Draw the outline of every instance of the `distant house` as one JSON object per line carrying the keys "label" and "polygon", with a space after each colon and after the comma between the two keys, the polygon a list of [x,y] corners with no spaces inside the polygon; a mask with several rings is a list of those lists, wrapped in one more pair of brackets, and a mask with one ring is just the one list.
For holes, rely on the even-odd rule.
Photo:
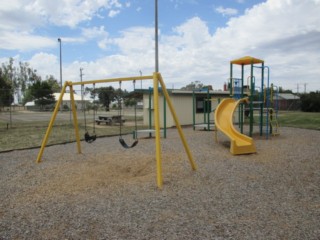
{"label": "distant house", "polygon": [[[76,107],[78,110],[82,110],[83,109],[85,104],[89,102],[92,102],[92,100],[87,98],[88,97],[84,97],[84,100],[82,101],[81,95],[74,93],[74,99]],[[69,109],[70,107],[70,93],[64,93],[62,101],[62,104],[68,106]],[[38,107],[36,106],[34,101],[30,101],[25,104],[25,106],[27,110],[31,110],[38,109]],[[59,97],[60,97],[60,93],[54,93],[55,100],[58,101]]]}
{"label": "distant house", "polygon": [[[84,97],[82,102],[82,96],[75,93],[73,94],[76,107],[79,110],[81,110],[85,108],[85,104],[89,102],[92,102],[92,99],[85,97]],[[62,101],[63,105],[67,105],[69,109],[71,106],[71,100],[70,93],[67,92],[63,94],[63,96]],[[57,102],[60,96],[60,93],[54,93],[54,95]]]}
{"label": "distant house", "polygon": [[35,102],[34,101],[30,101],[30,102],[25,103],[25,105],[24,105],[26,110],[34,110],[35,108]]}
{"label": "distant house", "polygon": [[[291,93],[279,93],[278,96],[275,96],[275,100],[278,100],[278,110],[299,110],[300,108],[300,97]],[[274,105],[276,104],[275,102]]]}

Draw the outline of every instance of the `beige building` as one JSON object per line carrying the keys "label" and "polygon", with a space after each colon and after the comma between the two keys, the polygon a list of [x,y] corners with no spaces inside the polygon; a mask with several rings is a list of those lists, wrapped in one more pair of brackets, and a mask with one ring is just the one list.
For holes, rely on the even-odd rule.
{"label": "beige building", "polygon": [[[92,99],[88,98],[89,97],[84,97],[82,102],[82,98],[81,95],[74,93],[74,98],[75,104],[77,109],[80,110],[84,109],[85,104],[89,104],[87,103],[92,102]],[[63,105],[67,105],[69,109],[70,107],[71,109],[71,97],[69,92],[65,92],[63,95],[62,101]],[[56,102],[59,98],[60,96],[60,93],[54,93],[55,98]]]}
{"label": "beige building", "polygon": [[[169,94],[171,100],[181,125],[203,124],[208,121],[208,114],[203,113],[210,108],[209,122],[213,122],[214,118],[214,110],[222,98],[226,98],[229,97],[229,91],[215,91],[209,90],[196,91],[174,90],[168,90]],[[143,117],[144,125],[148,126],[151,118],[151,128],[154,124],[154,116],[153,97],[152,90],[150,94],[149,90],[143,90]],[[168,106],[165,102],[163,96],[159,90],[159,103],[160,125],[162,129],[164,126],[164,118],[166,115],[166,127],[174,127],[175,123]]]}

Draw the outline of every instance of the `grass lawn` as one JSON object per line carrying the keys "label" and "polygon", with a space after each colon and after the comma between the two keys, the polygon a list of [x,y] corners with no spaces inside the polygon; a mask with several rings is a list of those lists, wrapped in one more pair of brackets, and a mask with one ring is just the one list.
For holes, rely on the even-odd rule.
{"label": "grass lawn", "polygon": [[282,126],[291,127],[302,128],[320,130],[320,113],[318,112],[313,113],[309,112],[295,112],[283,111],[285,112],[280,112],[278,116],[278,120],[280,127]]}
{"label": "grass lawn", "polygon": [[[7,129],[7,121],[0,120],[0,132],[1,136],[0,141],[0,152],[5,151],[35,147],[40,147],[48,125],[48,121],[31,121],[27,122],[21,121],[16,121],[12,126]],[[283,127],[291,127],[311,129],[320,130],[320,113],[292,112],[284,111],[278,113],[278,120],[280,128]],[[75,133],[73,125],[71,124],[69,120],[57,120],[55,123],[48,140],[48,145],[75,141]],[[98,137],[119,135],[119,125],[109,126],[103,125],[95,125],[95,132]],[[122,134],[132,133],[135,128],[134,125],[134,116],[129,116],[125,118],[128,120],[122,128]],[[84,138],[85,129],[83,121],[79,121],[80,139]],[[93,127],[92,118],[88,118],[91,119],[91,123],[87,123],[87,128],[91,136],[93,133]],[[141,125],[142,119],[140,116],[138,120],[140,122],[139,129],[144,129],[149,127]],[[254,122],[258,122],[257,117]]]}
{"label": "grass lawn", "polygon": [[[27,113],[13,113],[13,119],[12,126],[8,125],[8,116],[3,114],[0,117],[0,132],[1,136],[0,141],[0,152],[21,149],[27,148],[40,147],[48,126],[51,115],[50,112],[45,120],[41,114],[29,112]],[[67,113],[64,118],[56,119],[50,134],[47,145],[57,144],[71,142],[75,142],[75,130],[72,123],[69,119],[69,114]],[[119,123],[111,126],[103,124],[95,125],[95,132],[93,128],[93,120],[92,116],[88,116],[87,121],[87,130],[90,135],[96,134],[99,137],[119,135]],[[122,133],[125,134],[131,133],[135,130],[134,116],[125,116],[126,121],[122,128]],[[78,118],[78,123],[80,138],[84,140],[85,129],[84,120]],[[141,125],[142,121],[142,117],[137,117],[138,125],[139,130],[140,128],[148,128]],[[81,118],[81,115],[77,116]],[[42,119],[40,120],[34,120],[36,119]]]}

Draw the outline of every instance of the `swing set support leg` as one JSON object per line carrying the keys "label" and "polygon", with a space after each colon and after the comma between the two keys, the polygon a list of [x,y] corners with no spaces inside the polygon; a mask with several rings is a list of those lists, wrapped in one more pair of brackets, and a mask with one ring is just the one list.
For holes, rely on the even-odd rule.
{"label": "swing set support leg", "polygon": [[39,163],[41,162],[42,156],[50,134],[55,120],[61,104],[63,97],[65,91],[67,86],[67,82],[66,81],[61,91],[60,96],[55,106],[55,108],[52,116],[47,129],[45,136],[44,136],[40,150],[38,154],[36,162]]}
{"label": "swing set support leg", "polygon": [[70,87],[70,92],[71,104],[73,116],[73,120],[74,124],[75,134],[76,138],[77,146],[78,153],[81,153],[81,149],[80,138],[78,124],[76,108],[75,103],[73,90],[73,86],[71,84]]}
{"label": "swing set support leg", "polygon": [[155,133],[156,139],[155,137],[156,145],[156,151],[157,173],[157,184],[160,189],[162,189],[163,182],[162,171],[161,151],[160,146],[160,130],[159,111],[159,107],[158,96],[159,98],[158,89],[158,85],[160,82],[164,96],[167,101],[169,107],[179,133],[181,141],[184,147],[189,159],[189,161],[193,170],[197,170],[197,167],[194,160],[190,150],[183,132],[179,121],[172,103],[161,75],[159,74],[161,73],[154,73],[153,77],[154,111],[154,118],[156,134]]}

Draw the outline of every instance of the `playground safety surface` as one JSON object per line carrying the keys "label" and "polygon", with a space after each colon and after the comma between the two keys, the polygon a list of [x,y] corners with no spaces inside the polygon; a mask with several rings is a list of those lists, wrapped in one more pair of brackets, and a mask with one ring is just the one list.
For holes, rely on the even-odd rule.
{"label": "playground safety surface", "polygon": [[[135,148],[128,150],[122,149],[117,137],[98,138],[93,144],[82,143],[83,154],[76,154],[76,143],[52,146],[45,149],[42,164],[35,163],[39,149],[16,151],[0,154],[0,239],[320,239],[320,152],[319,148],[320,131],[289,128],[281,128],[281,135],[267,140],[258,136],[254,136],[257,154],[234,156],[230,154],[228,139],[219,132],[219,143],[214,142],[214,132],[194,131],[190,128],[183,128],[186,138],[198,167],[198,171],[192,171],[180,140],[176,129],[168,129],[167,139],[161,139],[162,148],[164,185],[162,191],[156,187],[155,144],[154,139],[141,139]],[[130,143],[132,136],[127,135],[126,141]]]}

